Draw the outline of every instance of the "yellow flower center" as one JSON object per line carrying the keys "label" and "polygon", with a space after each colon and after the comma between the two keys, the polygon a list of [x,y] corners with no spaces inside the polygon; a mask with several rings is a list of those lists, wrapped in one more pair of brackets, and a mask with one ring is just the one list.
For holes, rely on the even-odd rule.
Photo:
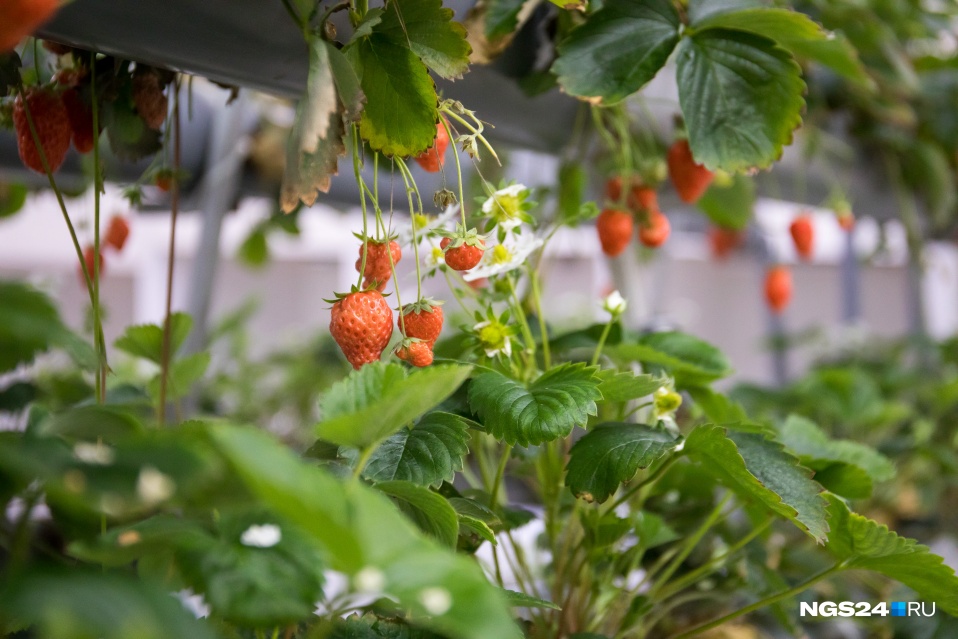
{"label": "yellow flower center", "polygon": [[493,196],[494,203],[493,210],[493,216],[500,219],[510,219],[516,217],[520,211],[520,201],[518,197],[514,195],[504,194],[497,194]]}
{"label": "yellow flower center", "polygon": [[497,322],[494,322],[480,329],[479,334],[479,338],[484,349],[489,350],[500,350],[504,348],[508,336],[502,325]]}
{"label": "yellow flower center", "polygon": [[660,415],[670,414],[679,408],[682,402],[681,395],[673,391],[669,391],[663,392],[659,391],[655,395],[654,403],[656,412]]}
{"label": "yellow flower center", "polygon": [[413,215],[413,223],[416,230],[424,229],[429,223],[429,218],[423,214],[417,213]]}
{"label": "yellow flower center", "polygon": [[442,249],[438,247],[433,247],[431,251],[431,257],[434,263],[442,263],[444,254]]}
{"label": "yellow flower center", "polygon": [[513,256],[509,250],[502,244],[498,244],[493,248],[492,255],[492,260],[493,264],[504,264],[510,262]]}

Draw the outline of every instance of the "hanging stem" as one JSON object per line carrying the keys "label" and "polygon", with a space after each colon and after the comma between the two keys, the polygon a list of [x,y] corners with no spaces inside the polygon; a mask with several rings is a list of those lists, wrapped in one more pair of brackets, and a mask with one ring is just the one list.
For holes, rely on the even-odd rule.
{"label": "hanging stem", "polygon": [[368,229],[365,185],[361,176],[361,163],[359,150],[360,140],[357,126],[353,125],[352,139],[353,141],[353,162],[355,178],[360,191],[361,200],[361,207],[363,219],[363,249],[361,253],[361,261],[357,284],[357,288],[361,288],[364,275],[368,251]]}
{"label": "hanging stem", "polygon": [[95,338],[98,354],[98,366],[96,384],[96,395],[98,403],[103,403],[105,398],[106,376],[108,368],[105,341],[102,323],[102,315],[100,302],[100,231],[101,194],[103,177],[100,161],[99,136],[99,107],[96,86],[96,74],[95,70],[96,52],[90,52],[92,118],[94,139],[93,150],[94,176],[94,251],[96,258],[94,262],[93,293],[93,314]]}
{"label": "hanging stem", "polygon": [[[172,324],[171,318],[172,312],[172,296],[174,269],[176,229],[179,208],[180,180],[176,178],[172,183],[171,206],[171,226],[168,252],[166,301],[161,358],[161,371],[158,413],[158,420],[161,425],[165,424],[166,418],[166,405],[168,389],[171,354]],[[181,130],[179,96],[180,86],[178,78],[173,85],[173,166],[175,175],[179,176],[181,165]]]}
{"label": "hanging stem", "polygon": [[452,147],[456,165],[458,184],[461,219],[463,227],[464,232],[467,226],[466,217],[463,182],[461,166],[458,147],[456,146],[453,132],[449,124],[445,118],[441,117],[440,119],[449,139],[453,141]]}
{"label": "hanging stem", "polygon": [[[419,243],[417,235],[416,220],[412,196],[414,188],[418,198],[418,188],[403,160],[397,157],[394,161],[398,164],[404,183],[406,190],[411,221],[412,241],[416,266],[417,292],[417,302],[422,299],[422,282],[420,258],[418,247]],[[419,212],[423,215],[421,198],[419,198]],[[400,318],[403,310],[400,307]],[[412,185],[409,184],[412,179]]]}

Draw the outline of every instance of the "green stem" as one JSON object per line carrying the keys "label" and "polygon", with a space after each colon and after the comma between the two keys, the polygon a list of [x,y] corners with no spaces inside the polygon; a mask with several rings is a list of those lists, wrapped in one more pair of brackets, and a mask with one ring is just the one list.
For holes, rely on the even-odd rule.
{"label": "green stem", "polygon": [[362,450],[358,459],[352,475],[353,479],[360,479],[361,474],[373,453],[375,452],[376,446],[371,445]]}
{"label": "green stem", "polygon": [[[412,196],[414,188],[418,197],[418,187],[404,162],[400,157],[393,160],[398,164],[404,183],[406,189],[411,221],[412,239],[416,268],[417,290],[417,301],[422,300],[422,282],[420,257],[418,247],[419,243],[417,235],[416,220]],[[419,200],[419,213],[423,215],[421,197]],[[402,313],[402,309],[400,308],[400,317]],[[410,179],[413,183],[410,187]]]}
{"label": "green stem", "polygon": [[549,342],[548,330],[541,303],[541,295],[538,274],[538,268],[531,273],[530,280],[532,293],[538,319],[542,344],[544,368],[547,370],[551,368],[551,350]]}
{"label": "green stem", "polygon": [[353,124],[353,162],[355,178],[360,191],[361,199],[361,208],[363,219],[363,249],[361,253],[361,261],[356,288],[361,288],[364,276],[365,269],[368,251],[368,229],[366,199],[365,185],[361,175],[361,163],[359,149],[360,145],[358,127]]}
{"label": "green stem", "polygon": [[511,296],[517,318],[520,322],[520,327],[522,331],[524,339],[526,342],[526,349],[530,355],[534,356],[536,349],[535,341],[532,335],[529,323],[521,301],[518,296],[514,281],[510,275],[508,278]]}
{"label": "green stem", "polygon": [[672,637],[671,639],[682,639],[694,636],[728,622],[739,617],[791,597],[796,596],[820,581],[827,578],[845,568],[840,562],[822,571],[791,588],[779,593],[765,598],[712,621],[702,624]]}
{"label": "green stem", "polygon": [[633,486],[619,497],[611,506],[609,506],[607,512],[611,512],[621,505],[627,502],[631,497],[644,488],[653,484],[664,475],[675,461],[676,461],[683,455],[680,453],[675,453],[668,458],[654,471],[647,477]]}
{"label": "green stem", "polygon": [[96,385],[97,403],[103,403],[105,395],[107,359],[100,303],[100,225],[102,177],[102,168],[100,164],[99,133],[99,108],[96,87],[95,52],[90,52],[91,98],[94,142],[93,147],[94,179],[94,252],[96,256],[94,263],[93,294],[94,292],[93,312],[94,328],[98,353],[98,367]]}
{"label": "green stem", "polygon": [[617,318],[613,316],[607,323],[603,330],[590,363],[591,367],[597,365],[606,341],[613,325]]}
{"label": "green stem", "polygon": [[512,446],[506,445],[499,463],[490,493],[490,508],[495,508],[498,503],[500,490],[502,486],[506,467],[511,454]]}
{"label": "green stem", "polygon": [[671,562],[657,578],[650,590],[650,597],[655,598],[663,586],[688,557],[699,542],[716,523],[722,518],[725,505],[730,501],[732,494],[729,492],[718,502],[706,519],[695,533],[686,539],[678,553]]}
{"label": "green stem", "polygon": [[[463,231],[466,231],[467,223],[466,218],[464,194],[462,173],[458,147],[456,146],[454,136],[450,126],[446,118],[442,117],[440,119],[449,139],[453,141],[452,148],[456,165],[458,185],[461,220],[463,227]],[[468,126],[464,121],[464,125]]]}
{"label": "green stem", "polygon": [[[171,359],[172,324],[171,320],[172,312],[172,294],[174,270],[176,227],[179,209],[180,179],[175,179],[172,184],[171,205],[171,225],[168,252],[167,279],[167,286],[161,358],[161,371],[158,414],[158,420],[161,426],[165,424],[166,418],[166,407]],[[181,130],[179,97],[180,85],[178,80],[173,83],[173,168],[178,177],[181,167]]]}

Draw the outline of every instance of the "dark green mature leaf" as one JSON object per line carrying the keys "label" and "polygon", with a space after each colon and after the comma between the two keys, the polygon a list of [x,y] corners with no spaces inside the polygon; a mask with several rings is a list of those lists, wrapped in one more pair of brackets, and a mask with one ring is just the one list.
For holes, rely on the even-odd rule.
{"label": "dark green mature leaf", "polygon": [[419,529],[446,547],[455,548],[458,535],[459,520],[456,511],[444,497],[422,486],[405,481],[388,481],[375,484],[374,487],[393,498],[399,507],[416,525]]}
{"label": "dark green mature leaf", "polygon": [[636,361],[664,368],[674,374],[677,385],[701,385],[727,375],[731,372],[730,364],[725,356],[717,348],[702,340],[681,332],[659,332],[642,336],[636,343],[625,343],[608,350],[618,359],[626,361]]}
{"label": "dark green mature leaf", "polygon": [[559,56],[552,68],[559,82],[568,94],[598,102],[612,104],[620,101],[638,90],[652,79],[665,63],[679,40],[680,18],[671,0],[611,0],[558,45]]}
{"label": "dark green mature leaf", "polygon": [[501,38],[512,34],[518,26],[518,16],[526,0],[487,0],[485,4],[485,36],[491,40]]}
{"label": "dark green mature leaf", "polygon": [[441,0],[392,0],[386,4],[381,22],[373,27],[373,32],[388,37],[394,44],[407,46],[431,69],[439,76],[449,79],[459,78],[468,71],[471,48],[466,39],[466,28],[453,20],[454,10],[443,7]]}
{"label": "dark green mature leaf", "polygon": [[367,103],[360,122],[360,134],[373,148],[387,155],[412,156],[420,154],[431,146],[436,135],[436,124],[438,120],[438,99],[434,83],[424,63],[406,44],[398,44],[389,37],[374,31],[372,35],[359,41],[349,49],[347,54],[358,74]]}
{"label": "dark green mature leaf", "polygon": [[755,433],[735,432],[719,426],[709,424],[695,428],[685,441],[684,451],[691,457],[701,463],[705,470],[719,479],[735,492],[746,499],[761,503],[774,512],[790,520],[818,541],[824,541],[828,528],[826,521],[826,503],[821,494],[822,488],[810,478],[811,473],[798,464],[798,460],[786,453],[781,445]]}
{"label": "dark green mature leaf", "polygon": [[382,441],[446,399],[466,380],[471,372],[471,367],[455,364],[443,364],[415,370],[409,373],[400,364],[376,362],[363,367],[332,387],[325,396],[321,404],[323,420],[317,427],[317,434],[321,439],[341,445],[363,448]]}
{"label": "dark green mature leaf", "polygon": [[756,194],[754,180],[750,177],[742,175],[735,175],[729,185],[721,186],[714,182],[698,202],[698,206],[715,225],[728,229],[741,230],[745,228],[752,218]]}
{"label": "dark green mature leaf", "polygon": [[[491,637],[518,639],[521,635],[512,620],[503,597],[489,582],[475,563],[439,546],[418,534],[413,526],[383,495],[357,482],[343,484],[321,469],[302,462],[290,451],[260,431],[213,425],[209,430],[215,442],[229,460],[237,475],[256,496],[290,521],[300,526],[326,547],[329,567],[353,575],[367,567],[380,571],[384,578],[384,592],[396,598],[418,624],[434,629],[454,639],[487,639]],[[428,587],[446,590],[450,598],[449,609],[439,613],[424,606],[422,594]]]}
{"label": "dark green mature leaf", "polygon": [[737,172],[767,167],[780,156],[784,145],[790,143],[793,131],[800,125],[805,85],[801,78],[800,68],[790,55],[768,38],[749,33],[724,29],[708,29],[684,38],[678,48],[677,75],[680,102],[695,160],[709,168]]}
{"label": "dark green mature leaf", "polygon": [[496,372],[484,372],[474,378],[469,387],[468,398],[472,410],[478,414],[487,429],[493,436],[510,444],[523,446],[534,445],[568,436],[576,425],[584,426],[589,416],[597,413],[596,401],[602,398],[598,388],[599,381],[595,376],[596,368],[579,363],[573,364],[566,363],[552,369],[527,386]]}
{"label": "dark green mature leaf", "polygon": [[[160,365],[162,359],[163,329],[162,325],[148,324],[127,327],[123,335],[114,342],[115,347],[131,355],[149,360]],[[189,334],[192,327],[192,319],[187,313],[177,312],[170,316],[171,329],[170,346],[170,353],[175,355]]]}
{"label": "dark green mature leaf", "polygon": [[837,462],[856,466],[866,471],[871,480],[878,482],[888,481],[895,476],[895,464],[882,454],[863,444],[849,440],[830,439],[814,422],[797,415],[790,415],[781,428],[780,439],[785,446],[813,468],[817,468],[816,463],[825,462]]}
{"label": "dark green mature leaf", "polygon": [[734,402],[724,395],[705,387],[698,387],[692,386],[687,389],[696,405],[700,407],[710,421],[720,424],[741,423],[747,421],[746,413],[740,404]]}
{"label": "dark green mature leaf", "polygon": [[32,362],[35,356],[56,346],[67,345],[69,340],[76,337],[63,324],[56,308],[46,295],[22,283],[0,281],[0,373],[12,370],[19,365]]}
{"label": "dark green mature leaf", "polygon": [[412,429],[402,428],[381,444],[370,458],[363,472],[365,477],[374,481],[404,480],[423,486],[438,486],[444,481],[453,481],[456,471],[462,470],[463,456],[468,452],[469,424],[462,418],[454,414],[442,412],[427,413]]}
{"label": "dark green mature leaf", "polygon": [[595,501],[602,503],[615,493],[621,483],[632,479],[638,470],[646,468],[674,448],[680,441],[666,430],[641,424],[619,423],[605,423],[597,426],[574,444],[570,452],[565,483],[576,496],[590,502]]}
{"label": "dark green mature leaf", "polygon": [[690,24],[696,25],[713,16],[725,13],[760,7],[764,6],[761,0],[689,0],[687,9],[687,13]]}
{"label": "dark green mature leaf", "polygon": [[837,496],[827,495],[830,529],[826,549],[843,562],[843,566],[850,569],[862,569],[876,571],[904,584],[918,593],[922,599],[934,601],[946,613],[958,616],[958,577],[953,569],[943,563],[942,558],[930,552],[928,548],[912,539],[901,537],[886,526],[850,511]]}
{"label": "dark green mature leaf", "polygon": [[599,387],[604,402],[621,402],[636,399],[650,395],[667,383],[667,380],[647,374],[637,375],[630,372],[620,372],[610,369],[603,369],[596,375],[602,380]]}
{"label": "dark green mature leaf", "polygon": [[716,28],[746,31],[772,39],[795,56],[820,62],[846,78],[861,81],[867,80],[867,76],[855,50],[845,38],[830,34],[805,14],[787,9],[763,7],[715,14],[692,24],[693,29],[700,31]]}
{"label": "dark green mature leaf", "polygon": [[11,576],[0,593],[0,614],[7,620],[14,619],[29,623],[34,627],[35,635],[49,639],[76,639],[80,637],[95,637],[103,639],[128,639],[132,637],[155,639],[214,639],[215,635],[208,624],[197,619],[164,589],[145,581],[113,573],[101,573],[72,566],[63,568],[34,568]]}

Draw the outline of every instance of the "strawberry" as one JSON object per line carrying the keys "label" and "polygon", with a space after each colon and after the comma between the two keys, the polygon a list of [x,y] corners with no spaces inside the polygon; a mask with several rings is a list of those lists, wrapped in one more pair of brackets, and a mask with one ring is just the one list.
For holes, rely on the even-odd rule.
{"label": "strawberry", "polygon": [[667,160],[670,177],[682,201],[688,203],[694,203],[704,194],[714,177],[713,173],[702,165],[696,163],[687,140],[682,139],[675,141],[668,151]]}
{"label": "strawberry", "polygon": [[638,236],[642,244],[648,247],[653,248],[659,247],[668,239],[671,229],[669,221],[667,217],[659,211],[653,210],[649,215],[647,222],[640,225]]}
{"label": "strawberry", "polygon": [[104,274],[104,261],[102,253],[99,256],[99,264],[95,266],[94,262],[96,254],[94,247],[89,244],[83,251],[84,262],[83,266],[78,265],[77,272],[82,282],[86,284],[86,279],[84,275],[84,268],[89,277],[92,282],[94,278],[94,269],[97,268],[100,276]]}
{"label": "strawberry", "polygon": [[443,165],[445,153],[450,141],[449,137],[443,122],[437,123],[437,132],[434,145],[429,149],[415,158],[417,162],[425,171],[433,173],[439,172]]}
{"label": "strawberry", "polygon": [[404,328],[406,337],[418,338],[432,347],[440,335],[443,324],[443,314],[441,303],[431,299],[425,298],[414,304],[409,304],[402,309],[402,316],[400,322],[400,328]]}
{"label": "strawberry", "polygon": [[780,313],[785,309],[791,300],[793,287],[791,271],[783,265],[775,265],[768,269],[765,280],[765,295],[768,305],[773,312]]}
{"label": "strawberry", "polygon": [[49,89],[31,89],[26,94],[26,109],[24,106],[22,96],[18,96],[14,105],[13,118],[17,136],[19,155],[25,166],[39,173],[45,173],[39,150],[32,135],[26,112],[28,108],[47,162],[51,172],[55,172],[62,164],[69,149],[72,132],[67,110],[59,94]]}
{"label": "strawberry", "polygon": [[[392,266],[399,263],[401,256],[401,249],[398,243],[394,241],[389,241],[388,249],[385,241],[370,240],[359,247],[359,257],[355,265],[357,272],[363,267],[363,249],[368,246],[365,267],[363,271],[364,279],[363,288],[375,287],[380,292],[384,289],[392,274]],[[392,265],[389,260],[391,255]]]}
{"label": "strawberry", "polygon": [[3,0],[0,4],[0,52],[5,52],[14,49],[19,42],[51,18],[58,8],[60,4],[59,0]]}
{"label": "strawberry", "polygon": [[658,203],[656,190],[650,187],[639,185],[633,185],[631,189],[629,200],[629,205],[633,210],[642,211],[660,211]]}
{"label": "strawberry", "polygon": [[844,214],[837,217],[838,224],[843,230],[847,232],[851,232],[855,227],[856,219],[853,214],[849,213]]}
{"label": "strawberry", "polygon": [[723,227],[714,226],[709,229],[708,239],[712,254],[717,259],[724,259],[742,243],[742,236],[740,231]]}
{"label": "strawberry", "polygon": [[156,71],[148,68],[143,71],[139,67],[133,76],[132,87],[132,98],[137,111],[149,128],[159,130],[162,126],[166,118],[168,109],[168,99],[163,92],[164,88]]}
{"label": "strawberry", "polygon": [[104,244],[115,249],[118,252],[122,251],[130,232],[127,220],[122,216],[118,216],[111,217],[104,239]]}
{"label": "strawberry", "polygon": [[172,169],[160,169],[154,174],[153,181],[156,187],[165,193],[170,191],[172,187],[175,175]]}
{"label": "strawberry", "polygon": [[803,260],[808,260],[812,257],[814,244],[814,229],[810,215],[807,213],[803,213],[796,217],[792,222],[789,228],[797,253]]}
{"label": "strawberry", "polygon": [[622,253],[631,240],[634,224],[632,214],[618,209],[604,209],[597,219],[596,226],[603,252],[608,256],[613,257]]}
{"label": "strawberry", "polygon": [[445,263],[454,270],[465,271],[474,268],[481,261],[485,248],[485,241],[473,229],[465,234],[460,230],[454,238],[446,237],[441,240],[440,245],[444,252]]}
{"label": "strawberry", "polygon": [[79,153],[84,154],[92,150],[96,137],[93,130],[93,117],[91,107],[83,101],[78,90],[73,87],[62,93],[62,99],[66,109],[72,132],[72,139],[74,147]]}
{"label": "strawberry", "polygon": [[619,204],[622,193],[623,180],[622,177],[617,175],[607,180],[605,188],[607,199]]}
{"label": "strawberry", "polygon": [[433,361],[433,352],[430,345],[427,342],[418,340],[404,340],[396,351],[396,354],[398,358],[416,367],[425,367],[430,365]]}
{"label": "strawberry", "polygon": [[389,342],[393,329],[393,312],[380,292],[374,290],[368,291],[355,291],[339,297],[331,308],[330,333],[354,369],[358,369],[365,364],[378,361]]}
{"label": "strawberry", "polygon": [[58,56],[62,56],[70,53],[73,49],[69,46],[65,44],[50,40],[43,40],[42,43],[43,48],[51,53]]}

